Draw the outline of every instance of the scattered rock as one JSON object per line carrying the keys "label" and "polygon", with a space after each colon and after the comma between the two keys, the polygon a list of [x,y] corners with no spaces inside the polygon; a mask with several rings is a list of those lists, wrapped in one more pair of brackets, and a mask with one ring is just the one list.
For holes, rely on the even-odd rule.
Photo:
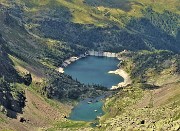
{"label": "scattered rock", "polygon": [[91,104],[92,102],[92,100],[88,101],[88,104]]}
{"label": "scattered rock", "polygon": [[144,124],[145,124],[145,120],[143,120],[139,123]]}
{"label": "scattered rock", "polygon": [[0,108],[0,112],[5,113],[3,114],[7,114],[7,109],[3,106],[1,104]]}
{"label": "scattered rock", "polygon": [[19,122],[23,122],[21,123],[26,122],[26,119],[23,117],[21,116],[18,118]]}

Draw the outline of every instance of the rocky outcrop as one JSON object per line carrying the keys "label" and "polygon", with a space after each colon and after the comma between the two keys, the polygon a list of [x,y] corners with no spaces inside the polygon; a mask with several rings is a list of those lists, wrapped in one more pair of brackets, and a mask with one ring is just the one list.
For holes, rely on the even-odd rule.
{"label": "rocky outcrop", "polygon": [[11,84],[7,82],[3,79],[1,77],[0,82],[0,101],[1,109],[0,111],[5,114],[9,117],[15,118],[17,117],[17,113],[22,113],[22,110],[25,105],[25,100],[24,93],[23,91],[19,91],[16,86],[16,85]]}
{"label": "rocky outcrop", "polygon": [[82,56],[78,57],[72,56],[74,57],[71,57],[63,62],[62,67],[66,67],[73,62],[81,58],[81,57]]}

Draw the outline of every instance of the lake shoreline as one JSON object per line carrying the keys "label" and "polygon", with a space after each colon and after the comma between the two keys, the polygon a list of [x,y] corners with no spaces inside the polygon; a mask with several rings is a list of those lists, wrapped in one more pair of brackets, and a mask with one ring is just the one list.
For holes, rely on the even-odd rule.
{"label": "lake shoreline", "polygon": [[118,69],[114,71],[109,71],[108,73],[116,74],[122,77],[123,77],[124,81],[119,83],[115,86],[113,86],[112,85],[111,90],[119,89],[117,88],[125,87],[130,84],[132,83],[131,79],[128,73],[126,72],[122,69]]}
{"label": "lake shoreline", "polygon": [[[63,73],[64,73],[64,68],[65,68],[72,63],[82,58],[84,58],[88,56],[106,57],[109,57],[116,58],[121,61],[121,58],[118,57],[118,53],[106,52],[89,51],[85,52],[85,53],[78,56],[73,56],[68,59],[67,59],[63,62],[62,66],[57,69],[58,72]],[[109,71],[108,73],[116,74],[122,77],[123,77],[124,81],[119,83],[115,86],[113,86],[109,89],[113,90],[123,87],[124,87],[132,83],[131,79],[130,78],[129,74],[122,69],[118,68],[120,69],[118,69],[114,71]]]}
{"label": "lake shoreline", "polygon": [[110,57],[117,58],[117,53],[107,52],[100,52],[96,51],[92,50],[94,51],[88,51],[83,54],[82,54],[78,56],[73,56],[68,59],[65,60],[61,66],[62,67],[60,67],[56,70],[61,73],[64,73],[64,68],[66,67],[72,63],[82,58],[84,58],[88,56],[92,56],[105,57]]}

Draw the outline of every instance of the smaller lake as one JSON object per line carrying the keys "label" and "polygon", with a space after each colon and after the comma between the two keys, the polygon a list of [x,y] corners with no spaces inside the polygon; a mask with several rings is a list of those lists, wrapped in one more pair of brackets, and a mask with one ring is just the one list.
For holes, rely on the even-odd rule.
{"label": "smaller lake", "polygon": [[71,76],[72,76],[73,79],[76,79],[82,83],[87,84],[96,84],[104,86],[110,88],[114,85],[116,85],[124,80],[121,76],[114,74],[110,74],[107,72],[112,71],[113,71],[117,69],[117,65],[119,64],[119,60],[117,58],[103,57],[92,56],[88,56],[88,57],[83,58],[76,61],[65,68],[65,73]]}
{"label": "smaller lake", "polygon": [[[102,103],[101,98],[102,98],[104,97],[99,97],[95,99],[91,99],[89,98],[84,100],[78,103],[78,105],[74,107],[70,115],[69,119],[73,120],[82,121],[91,121],[95,120],[98,116],[102,116],[104,113],[102,109],[103,105],[103,101]],[[88,103],[89,102],[91,103]]]}

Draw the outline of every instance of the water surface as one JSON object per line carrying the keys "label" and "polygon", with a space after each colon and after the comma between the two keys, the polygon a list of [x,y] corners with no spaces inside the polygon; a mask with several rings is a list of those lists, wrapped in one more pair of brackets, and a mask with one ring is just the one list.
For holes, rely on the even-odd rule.
{"label": "water surface", "polygon": [[73,79],[76,79],[82,83],[87,84],[97,84],[110,88],[114,85],[116,85],[124,80],[123,78],[118,75],[114,74],[110,74],[107,72],[118,69],[117,68],[117,64],[118,66],[119,60],[116,58],[102,57],[92,56],[88,56],[88,57],[78,60],[71,64],[67,67],[65,69],[65,73],[73,77]]}
{"label": "water surface", "polygon": [[[82,121],[91,121],[95,120],[98,116],[102,116],[104,113],[102,109],[103,105],[103,102],[101,101],[101,97],[97,97],[99,98],[93,99],[93,100],[89,98],[79,102],[77,106],[74,107],[70,115],[69,119],[73,120]],[[87,103],[90,101],[92,101],[92,103]]]}

